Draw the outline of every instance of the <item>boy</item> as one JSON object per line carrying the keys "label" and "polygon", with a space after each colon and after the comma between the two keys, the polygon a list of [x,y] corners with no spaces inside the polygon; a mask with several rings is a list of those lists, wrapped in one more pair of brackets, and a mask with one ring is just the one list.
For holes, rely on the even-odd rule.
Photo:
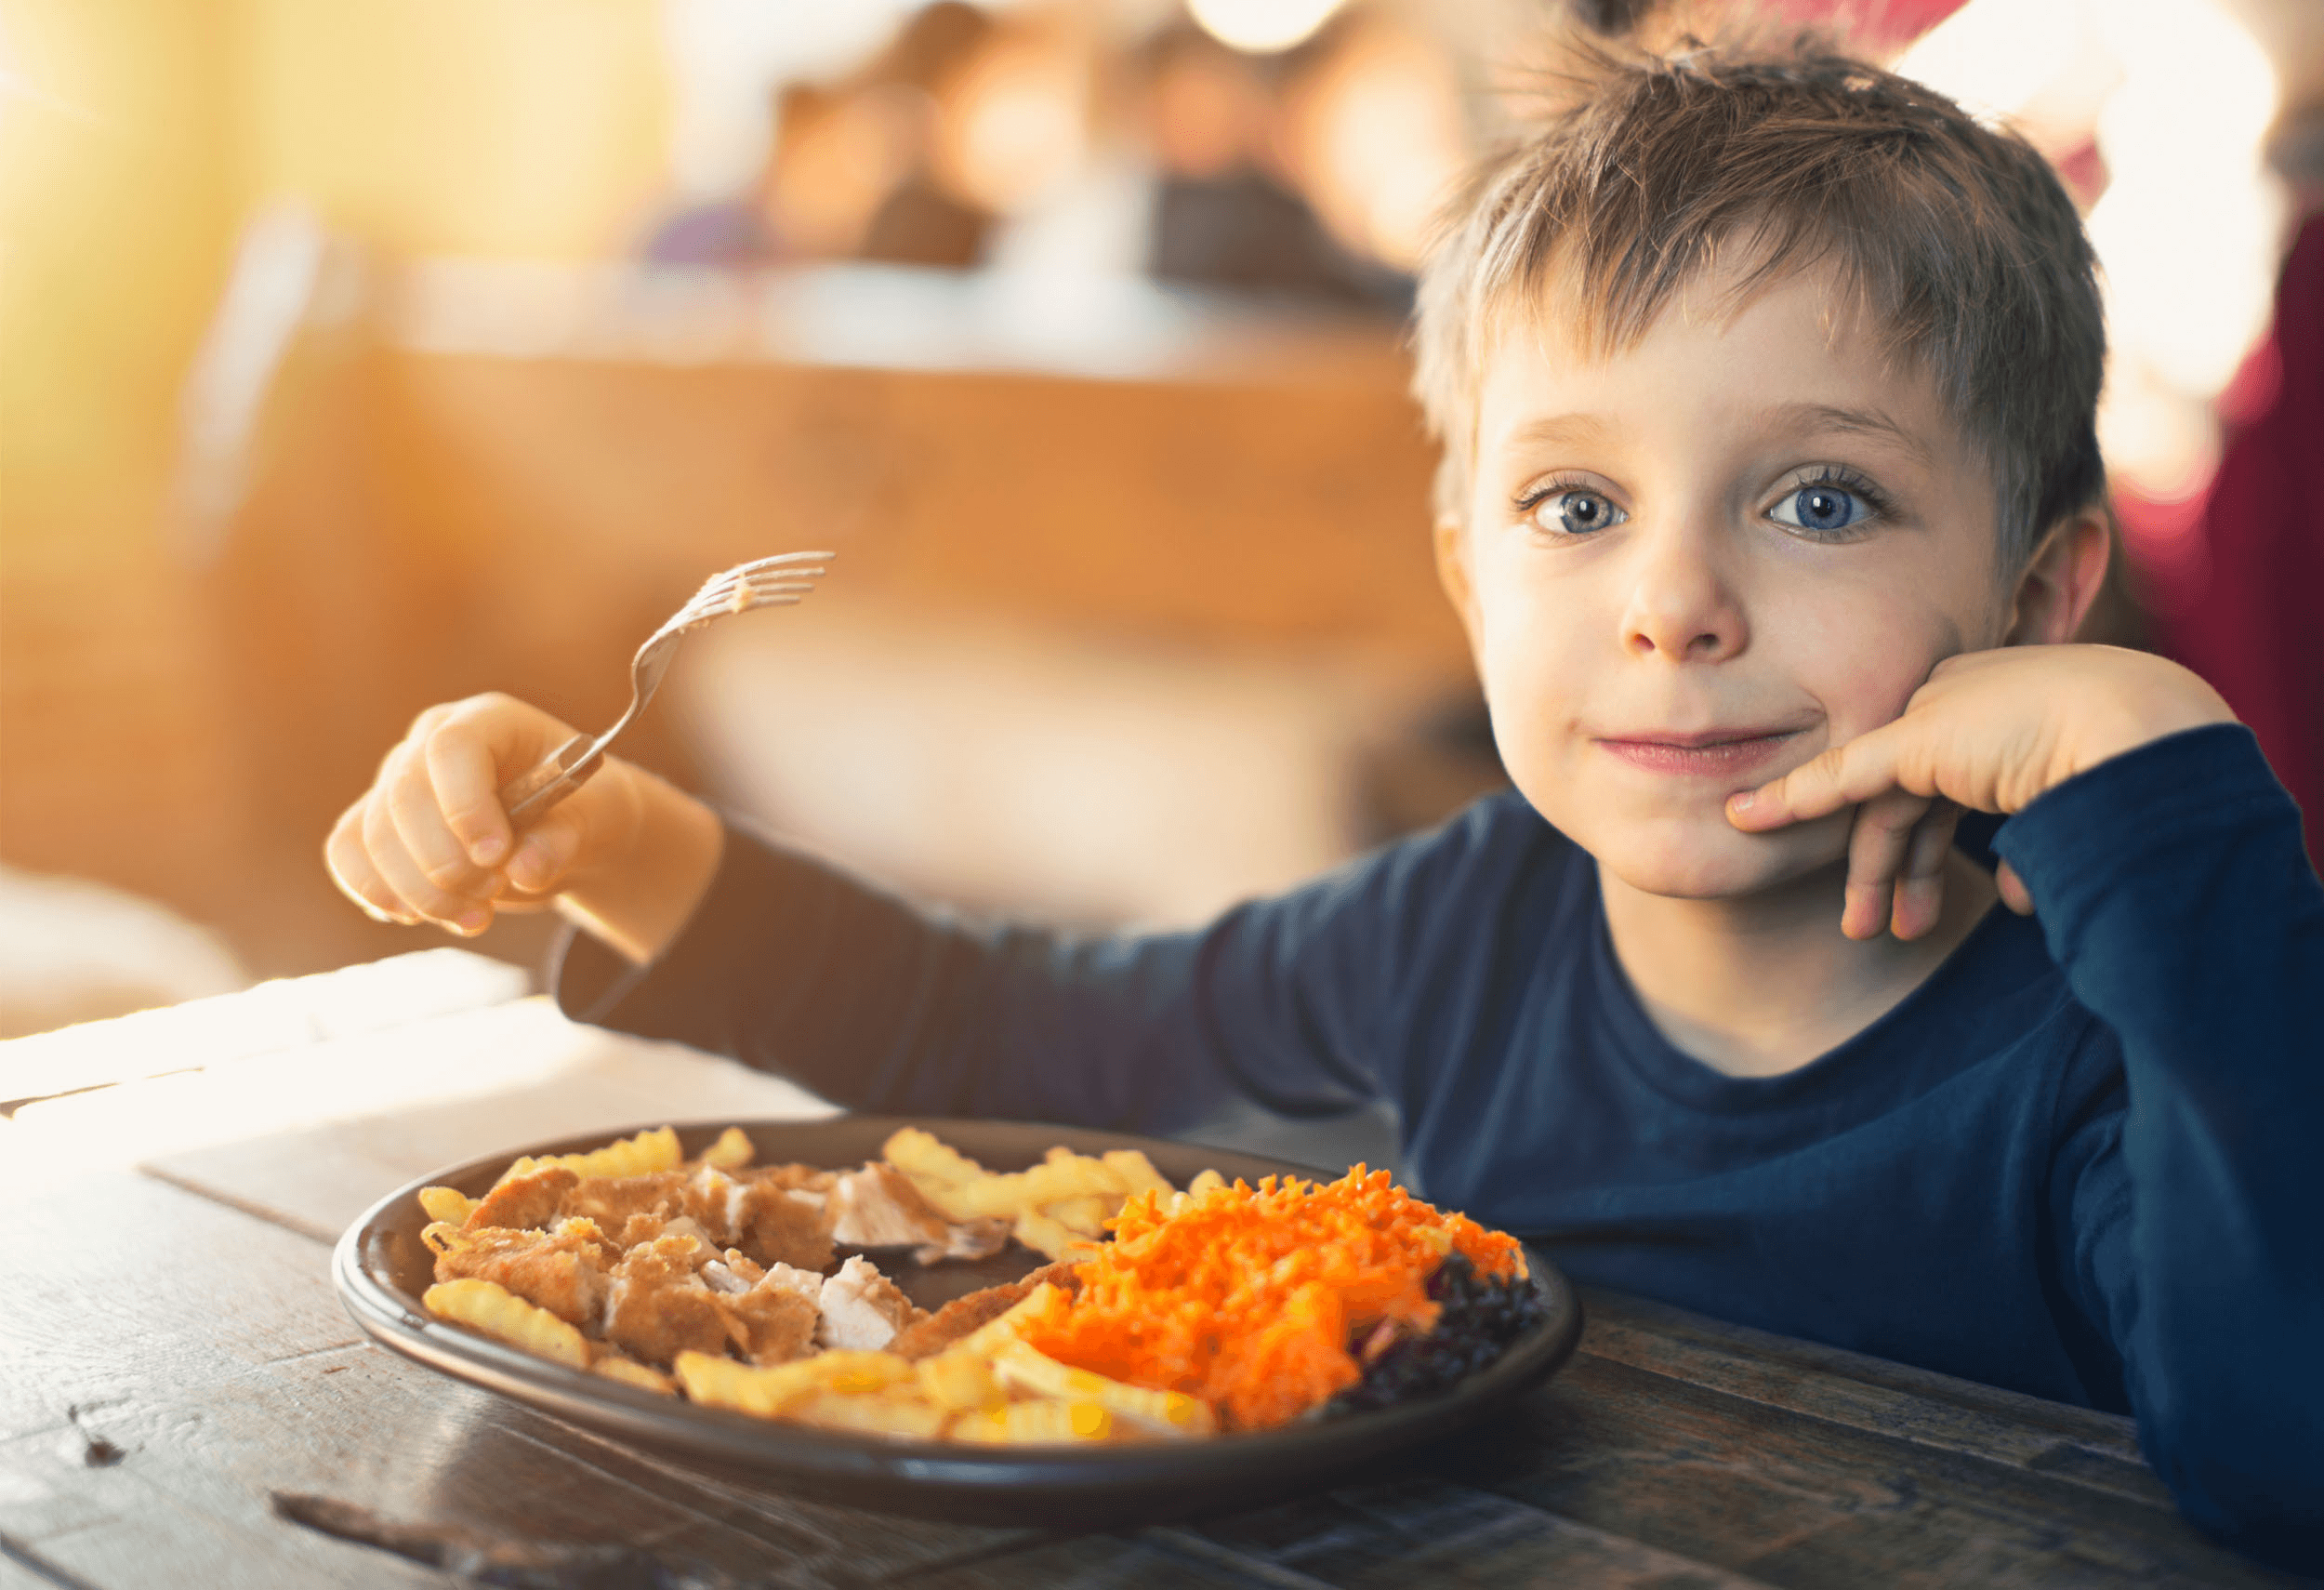
{"label": "boy", "polygon": [[[548,899],[583,929],[561,959],[557,995],[570,1014],[776,1067],[850,1106],[1181,1130],[1235,1094],[1294,1114],[1385,1096],[1400,1110],[1407,1178],[1423,1196],[1540,1239],[1576,1277],[2031,1393],[2137,1413],[2147,1451],[2190,1517],[2242,1548],[2286,1563],[2324,1560],[2324,893],[2302,854],[2296,811],[2213,691],[2162,658],[2067,643],[2098,587],[2107,553],[2093,416],[2104,351],[2091,256],[2069,200],[2031,149],[1913,85],[1848,60],[1694,52],[1593,61],[1542,131],[1478,176],[1422,277],[1417,390],[1446,446],[1435,542],[1444,584],[1468,629],[1513,790],[1288,896],[1244,905],[1200,932],[1091,941],[935,919],[744,832],[650,775],[615,763],[518,841],[492,793],[571,730],[501,696],[430,709],[330,838],[334,875],[375,914],[480,931],[497,906]],[[1961,811],[2013,815],[1988,854],[1954,845]]]}

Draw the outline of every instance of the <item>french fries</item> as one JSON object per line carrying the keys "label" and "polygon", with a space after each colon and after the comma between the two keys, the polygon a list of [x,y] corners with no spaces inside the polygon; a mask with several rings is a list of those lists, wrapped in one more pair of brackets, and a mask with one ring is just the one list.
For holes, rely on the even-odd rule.
{"label": "french fries", "polygon": [[730,1126],[698,1157],[700,1161],[721,1171],[731,1172],[748,1165],[755,1156],[755,1146],[746,1133],[738,1126]]}
{"label": "french fries", "polygon": [[962,1415],[948,1432],[953,1439],[981,1444],[1065,1444],[1106,1441],[1116,1434],[1112,1412],[1099,1402],[1038,1398],[1010,1403],[988,1411]]}
{"label": "french fries", "polygon": [[439,1186],[423,1188],[418,1196],[422,1206],[432,1221],[458,1226],[464,1224],[479,1200],[474,1199],[451,1187]]}
{"label": "french fries", "polygon": [[891,1353],[831,1350],[789,1363],[761,1368],[695,1351],[680,1352],[673,1366],[679,1382],[691,1400],[767,1417],[785,1417],[791,1406],[825,1390],[845,1395],[879,1391],[915,1378],[913,1362]]}
{"label": "french fries", "polygon": [[786,1409],[785,1419],[823,1428],[905,1438],[937,1439],[955,1415],[910,1392],[881,1392],[865,1395],[824,1390],[814,1392]]}
{"label": "french fries", "polygon": [[993,1363],[976,1352],[964,1352],[957,1348],[917,1361],[916,1375],[920,1395],[934,1405],[956,1412],[997,1407],[1009,1400],[1006,1389],[993,1372]]}
{"label": "french fries", "polygon": [[905,1128],[890,1136],[882,1153],[945,1218],[958,1222],[981,1219],[1007,1219],[1017,1240],[1054,1260],[1076,1258],[1103,1237],[1106,1222],[1116,1216],[1128,1196],[1148,1190],[1170,1197],[1172,1188],[1140,1150],[1113,1150],[1100,1157],[1081,1156],[1061,1146],[1050,1148],[1042,1163],[1021,1173],[993,1173],[919,1128]]}
{"label": "french fries", "polygon": [[992,1358],[1000,1381],[1047,1398],[1073,1403],[1093,1402],[1151,1434],[1175,1438],[1216,1433],[1216,1417],[1208,1403],[1184,1392],[1163,1392],[1132,1385],[1056,1361],[1022,1340],[1012,1340],[1000,1346]]}
{"label": "french fries", "polygon": [[1053,1261],[1086,1258],[1097,1252],[1097,1245],[1060,1221],[1037,1210],[1027,1210],[1017,1215],[1010,1234],[1024,1246],[1043,1253]]}
{"label": "french fries", "polygon": [[891,1135],[883,1146],[883,1155],[891,1163],[928,1192],[931,1186],[946,1186],[972,1182],[987,1174],[984,1168],[922,1129],[906,1127]]}
{"label": "french fries", "polygon": [[614,1381],[667,1396],[677,1395],[677,1385],[671,1377],[616,1350],[603,1350],[593,1358],[589,1367],[592,1372]]}
{"label": "french fries", "polygon": [[591,1356],[589,1344],[575,1327],[489,1280],[469,1278],[434,1284],[423,1294],[422,1303],[434,1315],[471,1327],[505,1342],[576,1369],[588,1369]]}
{"label": "french fries", "polygon": [[498,1179],[499,1183],[551,1166],[564,1167],[582,1176],[621,1177],[674,1170],[682,1163],[682,1152],[675,1130],[666,1126],[646,1131],[586,1152],[540,1157],[522,1156],[512,1162]]}

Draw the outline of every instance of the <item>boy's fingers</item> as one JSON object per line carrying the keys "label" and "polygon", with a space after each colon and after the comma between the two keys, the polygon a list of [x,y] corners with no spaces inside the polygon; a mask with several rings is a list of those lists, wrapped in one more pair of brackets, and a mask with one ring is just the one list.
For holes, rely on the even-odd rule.
{"label": "boy's fingers", "polygon": [[508,868],[508,881],[519,891],[540,897],[553,893],[583,844],[587,830],[585,818],[575,803],[569,802],[553,808],[518,839],[515,854]]}
{"label": "boy's fingers", "polygon": [[337,887],[376,921],[409,925],[403,902],[396,898],[372,866],[360,839],[365,800],[350,807],[335,825],[325,845],[326,866]]}
{"label": "boy's fingers", "polygon": [[1897,883],[1890,927],[1898,939],[1910,940],[1933,929],[1941,916],[1946,868],[1961,810],[1953,802],[1935,800],[1912,831],[1903,873]]}
{"label": "boy's fingers", "polygon": [[[487,875],[470,860],[465,846],[449,827],[430,773],[425,741],[412,745],[385,779],[381,790],[394,831],[411,863],[444,900],[471,903],[492,887]],[[459,914],[456,908],[449,916],[424,896],[406,895],[428,915],[449,921]]]}
{"label": "boy's fingers", "polygon": [[1835,747],[1757,789],[1734,795],[1726,804],[1731,823],[1747,831],[1763,831],[1826,815],[1846,806],[1868,800],[1895,786],[1895,736],[1893,723]]}
{"label": "boy's fingers", "polygon": [[1998,866],[1995,878],[2000,895],[2004,904],[2019,915],[2031,916],[2035,908],[2029,890],[2007,861],[2003,860]]}
{"label": "boy's fingers", "polygon": [[397,803],[381,790],[364,802],[361,841],[374,868],[388,887],[416,917],[458,927],[467,932],[478,932],[490,921],[490,910],[473,896],[446,888],[431,878],[405,843],[401,824],[391,808]]}
{"label": "boy's fingers", "polygon": [[1890,923],[1899,876],[1904,872],[1915,827],[1929,808],[1930,801],[1905,791],[1891,790],[1860,804],[1851,831],[1842,930],[1850,938],[1865,939],[1876,936]]}
{"label": "boy's fingers", "polygon": [[481,868],[495,868],[508,859],[513,835],[497,794],[499,782],[495,755],[489,738],[473,721],[456,714],[437,726],[425,741],[424,755],[428,775],[444,823],[470,863]]}

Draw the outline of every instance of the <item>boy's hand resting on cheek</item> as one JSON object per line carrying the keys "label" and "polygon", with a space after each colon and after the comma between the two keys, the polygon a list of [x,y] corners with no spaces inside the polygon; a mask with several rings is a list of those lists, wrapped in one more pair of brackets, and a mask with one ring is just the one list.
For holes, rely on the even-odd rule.
{"label": "boy's hand resting on cheek", "polygon": [[[2151,654],[2091,644],[2036,644],[1960,654],[1939,662],[1896,720],[1825,752],[1778,779],[1728,800],[1729,820],[1744,831],[1763,832],[1857,805],[1850,843],[1842,929],[1851,938],[1871,938],[1886,927],[1907,940],[1930,930],[1940,915],[1946,861],[1961,810],[2014,814],[2056,785],[2112,757],[2174,732],[2235,719],[2212,687],[2181,666]],[[2002,900],[2021,915],[2035,908],[2023,881],[2003,862],[1995,878]]]}
{"label": "boy's hand resting on cheek", "polygon": [[339,817],[326,842],[325,860],[337,886],[375,919],[414,925],[426,921],[468,936],[482,932],[498,910],[558,908],[634,961],[652,959],[691,912],[716,868],[723,836],[715,813],[662,780],[610,755],[589,780],[518,835],[510,828],[497,790],[574,736],[574,730],[544,710],[493,693],[428,709],[382,761],[374,785]]}

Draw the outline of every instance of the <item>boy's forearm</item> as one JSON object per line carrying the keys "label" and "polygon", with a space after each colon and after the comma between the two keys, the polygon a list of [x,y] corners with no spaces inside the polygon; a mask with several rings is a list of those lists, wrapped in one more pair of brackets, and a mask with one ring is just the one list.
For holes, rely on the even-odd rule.
{"label": "boy's forearm", "polygon": [[626,780],[623,795],[631,807],[632,838],[618,857],[571,879],[556,898],[559,913],[637,964],[651,962],[674,940],[708,890],[724,852],[724,827],[712,808],[652,774],[627,764],[611,764],[603,775]]}
{"label": "boy's forearm", "polygon": [[2126,1239],[2096,1277],[2095,1313],[2113,1323],[2148,1452],[2189,1515],[2251,1552],[2281,1561],[2324,1554],[2324,1521],[2301,1501],[2324,1493],[2324,1453],[2312,1434],[2324,1409],[2324,1292],[2317,1288],[2315,1212],[2324,1198],[2315,1145],[2324,1133],[2324,891],[2301,854],[2298,815],[2240,729],[2206,729],[2144,748],[2037,802],[2000,833],[1998,846],[2032,885],[2051,947],[2078,998],[2119,1038],[2131,1101],[2119,1148],[2133,1194]]}

